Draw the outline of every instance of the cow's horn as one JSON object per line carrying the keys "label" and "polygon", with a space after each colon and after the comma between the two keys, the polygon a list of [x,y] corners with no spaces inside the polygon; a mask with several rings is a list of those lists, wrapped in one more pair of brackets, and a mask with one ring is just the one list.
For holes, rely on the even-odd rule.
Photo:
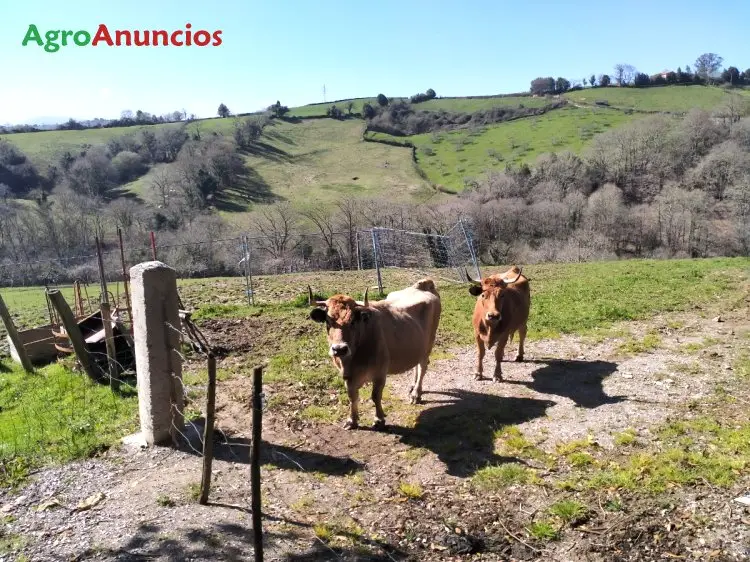
{"label": "cow's horn", "polygon": [[365,291],[364,298],[364,307],[366,307],[369,305],[368,300],[368,295],[369,287],[367,287]]}
{"label": "cow's horn", "polygon": [[467,270],[465,266],[464,268],[465,274],[470,283],[476,284],[477,285],[481,285],[481,281],[473,278],[469,275]]}
{"label": "cow's horn", "polygon": [[308,285],[309,306],[322,306],[326,304],[326,301],[314,301],[313,298],[313,294],[310,286]]}

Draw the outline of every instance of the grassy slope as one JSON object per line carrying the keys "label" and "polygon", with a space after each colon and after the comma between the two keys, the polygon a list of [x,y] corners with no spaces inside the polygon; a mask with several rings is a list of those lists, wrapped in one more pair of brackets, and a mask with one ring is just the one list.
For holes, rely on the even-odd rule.
{"label": "grassy slope", "polygon": [[[746,297],[750,260],[746,258],[727,259],[646,261],[530,266],[526,269],[533,281],[529,339],[555,336],[561,333],[592,334],[622,320],[647,318],[660,312],[682,310],[698,306],[732,306]],[[342,291],[361,296],[361,289],[374,281],[374,271],[291,275],[255,278],[260,305],[250,309],[243,300],[243,279],[210,279],[179,282],[185,305],[196,310],[195,319],[214,317],[255,318],[265,322],[262,336],[270,347],[243,356],[242,363],[232,368],[232,376],[238,376],[263,354],[269,358],[266,379],[270,385],[275,381],[295,381],[316,391],[340,390],[325,355],[325,335],[323,330],[299,331],[301,324],[310,323],[304,290],[309,282],[317,293],[327,294]],[[0,462],[5,454],[27,456],[36,461],[52,459],[62,460],[89,453],[97,446],[109,444],[132,429],[137,407],[133,398],[114,398],[105,387],[94,388],[79,375],[70,374],[58,364],[43,368],[40,377],[34,379],[33,391],[17,392],[31,388],[15,366],[0,361],[0,441],[10,448],[0,447]],[[463,285],[439,282],[443,311],[435,354],[438,358],[453,347],[471,345],[470,318],[474,300]],[[401,271],[385,272],[386,290],[394,290],[414,281],[417,274]],[[26,296],[26,305],[33,311],[43,304],[43,292],[38,290],[39,303]],[[321,362],[313,371],[300,364],[310,358]],[[41,406],[52,401],[58,406],[51,408]],[[4,296],[13,294],[14,290],[3,290]],[[506,268],[484,268],[489,272]],[[217,288],[222,296],[217,303]]]}
{"label": "grassy slope", "polygon": [[361,140],[364,123],[359,120],[334,121],[325,119],[304,121],[300,123],[274,123],[266,129],[260,150],[247,156],[247,164],[255,171],[247,190],[238,190],[233,194],[232,203],[247,208],[248,195],[257,194],[268,191],[299,206],[315,201],[331,201],[344,195],[366,196],[380,194],[397,199],[426,198],[435,193],[427,183],[417,175],[409,151],[396,147],[366,143]]}
{"label": "grassy slope", "polygon": [[[131,134],[136,135],[140,129],[148,129],[154,132],[164,128],[178,127],[178,123],[164,124],[79,130],[81,131],[51,131],[2,135],[0,137],[11,142],[24,152],[41,171],[45,170],[47,165],[55,163],[66,150],[74,154],[85,146],[104,143],[114,137]],[[230,117],[225,119],[206,119],[189,123],[188,129],[191,133],[198,130],[202,133],[220,132],[226,134],[232,134],[234,119]]]}
{"label": "grassy slope", "polygon": [[[360,195],[395,193],[407,198],[429,196],[429,189],[413,169],[408,150],[359,141],[363,121],[356,120],[338,121],[324,119],[293,123],[277,123],[266,136],[267,150],[247,157],[254,170],[253,176],[226,195],[219,209],[230,212],[246,212],[254,201],[268,201],[268,193],[302,203],[314,198],[329,200],[342,193]],[[543,152],[566,150],[580,151],[594,134],[634,118],[614,109],[569,107],[538,117],[514,121],[484,128],[482,133],[465,131],[414,136],[409,139],[419,147],[435,150],[434,156],[419,152],[420,165],[433,183],[460,190],[466,177],[478,177],[488,170],[502,170],[506,163],[532,162]],[[692,107],[711,108],[723,103],[728,96],[722,88],[698,86],[675,86],[645,89],[609,88],[571,92],[565,95],[569,100],[590,104],[599,99],[608,99],[613,106],[649,110],[683,111]],[[136,133],[139,127],[76,131],[59,131],[5,135],[20,148],[43,170],[66,150],[74,151],[88,144],[103,142],[116,135]],[[436,99],[416,105],[421,110],[473,111],[495,106],[524,104],[529,107],[546,103],[544,98],[511,96],[473,99],[461,98]],[[189,123],[188,128],[191,132],[232,134],[235,118],[215,118]],[[291,115],[323,115],[329,103],[292,108]],[[126,186],[130,191],[146,199],[151,173]],[[374,98],[353,99],[357,112],[365,101],[375,102]],[[158,129],[175,124],[151,126]],[[343,109],[346,102],[338,102]]]}
{"label": "grassy slope", "polygon": [[542,107],[550,102],[547,98],[536,98],[529,96],[508,96],[506,97],[474,98],[442,98],[434,99],[419,103],[413,107],[418,110],[433,111],[445,110],[451,112],[461,112],[470,113],[495,107],[517,107],[521,105],[529,108]]}
{"label": "grassy slope", "polygon": [[[583,90],[565,93],[564,96],[573,102],[592,104],[599,100],[607,100],[612,107],[629,108],[645,111],[661,111],[684,112],[696,107],[706,110],[710,110],[726,102],[730,96],[724,88],[695,85],[684,86],[654,87],[641,89],[612,87]],[[750,93],[746,90],[733,90],[741,95],[750,97]]]}
{"label": "grassy slope", "polygon": [[[507,163],[532,163],[541,153],[568,150],[579,152],[588,144],[594,135],[638,117],[636,114],[628,115],[615,109],[566,107],[537,117],[526,118],[486,127],[476,131],[467,130],[417,135],[408,138],[418,147],[419,164],[433,183],[443,185],[459,191],[463,189],[463,178],[470,177],[476,178],[491,170],[503,170]],[[390,138],[386,135],[375,134],[372,138]],[[434,151],[434,155],[428,155],[425,149]]]}

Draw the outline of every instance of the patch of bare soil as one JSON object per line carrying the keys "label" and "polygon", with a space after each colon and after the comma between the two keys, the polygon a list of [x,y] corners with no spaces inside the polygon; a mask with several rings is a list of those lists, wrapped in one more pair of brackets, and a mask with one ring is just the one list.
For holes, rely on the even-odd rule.
{"label": "patch of bare soil", "polygon": [[[550,560],[573,561],[690,560],[750,560],[750,511],[731,499],[745,492],[746,474],[729,490],[712,487],[675,488],[656,499],[638,494],[618,494],[623,507],[615,512],[602,507],[611,491],[585,498],[592,508],[583,521],[565,530],[560,540],[543,541],[527,531],[536,514],[550,506],[557,491],[548,486],[512,485],[489,493],[472,486],[472,479],[483,466],[519,463],[519,459],[498,453],[495,430],[504,425],[516,425],[537,447],[553,453],[555,444],[590,437],[604,449],[613,448],[613,435],[632,427],[648,443],[651,427],[683,412],[690,403],[700,405],[720,386],[747,400],[731,366],[750,326],[745,310],[717,321],[684,314],[620,325],[612,337],[596,343],[576,336],[527,343],[524,363],[503,363],[505,382],[473,381],[473,349],[458,349],[452,359],[432,362],[424,380],[424,405],[408,405],[409,373],[389,378],[386,401],[387,431],[343,431],[346,409],[335,394],[305,395],[298,384],[267,385],[263,432],[263,503],[266,560]],[[250,379],[239,377],[221,382],[217,391],[217,436],[210,506],[200,506],[191,494],[199,483],[202,460],[196,449],[111,450],[101,458],[40,471],[20,493],[0,492],[0,519],[5,535],[25,542],[22,551],[31,560],[253,560],[249,483]],[[261,318],[202,322],[204,332],[243,351],[274,343],[257,341],[266,328]],[[371,401],[361,402],[362,425],[374,416]],[[313,403],[329,417],[313,417],[304,409]],[[484,371],[491,374],[494,358],[488,352]],[[516,347],[511,343],[505,357],[513,359]],[[650,333],[650,345],[636,347]],[[12,560],[0,550],[0,561]]]}

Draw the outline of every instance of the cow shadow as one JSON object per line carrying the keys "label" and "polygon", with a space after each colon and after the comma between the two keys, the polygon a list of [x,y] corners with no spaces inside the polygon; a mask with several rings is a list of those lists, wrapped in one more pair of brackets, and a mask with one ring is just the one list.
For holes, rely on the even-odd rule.
{"label": "cow shadow", "polygon": [[553,401],[527,398],[507,397],[478,393],[460,389],[455,389],[443,392],[426,392],[422,394],[441,395],[447,399],[430,402],[439,405],[423,409],[417,417],[414,427],[387,426],[387,431],[400,437],[402,443],[431,451],[445,464],[448,474],[459,477],[469,477],[485,465],[509,462],[524,462],[514,457],[506,457],[495,454],[495,431],[502,426],[520,424],[545,415],[548,408],[556,405]]}
{"label": "cow shadow", "polygon": [[603,387],[603,381],[617,370],[617,363],[605,361],[593,361],[551,359],[547,360],[527,360],[523,362],[544,365],[531,373],[532,381],[512,380],[507,379],[501,384],[515,384],[525,386],[541,394],[548,394],[566,397],[575,402],[576,406],[589,409],[594,409],[607,404],[615,404],[628,400],[628,396],[610,396],[605,393]]}
{"label": "cow shadow", "polygon": [[[280,469],[308,472],[318,472],[331,476],[341,476],[353,474],[364,469],[365,465],[347,456],[340,457],[271,443],[261,438],[260,451],[260,464],[273,466]],[[250,464],[252,439],[239,436],[228,436],[216,427],[214,431],[213,448],[213,459],[233,463]],[[195,456],[202,456],[202,446],[205,421],[202,417],[190,422],[183,433],[180,442],[180,449]]]}

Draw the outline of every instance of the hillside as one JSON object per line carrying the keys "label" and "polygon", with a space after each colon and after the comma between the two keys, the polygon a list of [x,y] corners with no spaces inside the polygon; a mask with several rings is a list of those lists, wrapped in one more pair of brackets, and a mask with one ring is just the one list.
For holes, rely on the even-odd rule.
{"label": "hillside", "polygon": [[[1,183],[9,184],[11,199],[2,208],[0,263],[17,264],[47,259],[63,261],[54,267],[57,276],[91,274],[97,267],[86,257],[72,269],[67,256],[90,256],[94,232],[102,228],[107,246],[115,247],[116,226],[122,228],[127,246],[147,248],[149,229],[158,232],[159,245],[183,248],[168,257],[188,275],[222,275],[237,268],[236,254],[202,245],[209,240],[251,233],[258,272],[357,266],[356,231],[374,226],[446,233],[460,217],[473,221],[477,254],[485,262],[609,259],[627,257],[744,255],[750,247],[750,203],[743,199],[750,176],[750,121],[738,117],[748,114],[749,93],[702,85],[644,88],[598,88],[551,96],[440,98],[412,104],[397,100],[367,108],[368,116],[359,115],[357,105],[336,117],[300,118],[289,114],[321,112],[321,103],[292,109],[285,115],[259,114],[139,127],[9,134],[0,145]],[[0,269],[0,282],[25,283],[47,277],[47,266]],[[34,181],[46,191],[17,192],[26,198],[13,199],[14,191]],[[595,103],[607,98],[610,108]]]}
{"label": "hillside", "polygon": [[[370,196],[388,193],[420,199],[429,194],[429,188],[410,162],[410,149],[361,142],[363,120],[304,119],[323,116],[333,104],[346,113],[351,100],[353,113],[361,113],[364,102],[377,105],[376,98],[360,98],[324,104],[314,104],[291,108],[287,114],[293,122],[277,122],[265,132],[257,150],[242,155],[253,172],[247,182],[229,189],[218,209],[242,212],[251,209],[253,203],[285,199],[295,204],[310,197],[329,200],[335,195],[345,194]],[[695,85],[640,89],[608,87],[567,92],[562,97],[574,104],[539,116],[449,132],[445,131],[396,138],[380,133],[367,133],[367,139],[413,143],[417,148],[418,164],[430,182],[454,192],[463,190],[466,180],[476,180],[488,171],[505,169],[506,164],[532,164],[541,153],[569,150],[580,154],[596,134],[633,120],[642,112],[658,111],[680,113],[695,107],[708,110],[715,109],[726,103],[729,96],[723,88]],[[114,137],[134,136],[144,129],[154,131],[185,126],[189,135],[233,135],[236,117],[197,120],[186,124],[175,123],[145,126],[0,135],[21,150],[41,172],[68,151],[74,154],[91,145],[106,143]],[[546,97],[518,96],[489,96],[466,98],[435,98],[412,106],[416,111],[468,113],[495,108],[540,108],[549,103]],[[148,200],[150,185],[157,167],[125,186],[125,190]],[[611,109],[593,105],[606,99]],[[738,92],[750,101],[750,92]]]}

